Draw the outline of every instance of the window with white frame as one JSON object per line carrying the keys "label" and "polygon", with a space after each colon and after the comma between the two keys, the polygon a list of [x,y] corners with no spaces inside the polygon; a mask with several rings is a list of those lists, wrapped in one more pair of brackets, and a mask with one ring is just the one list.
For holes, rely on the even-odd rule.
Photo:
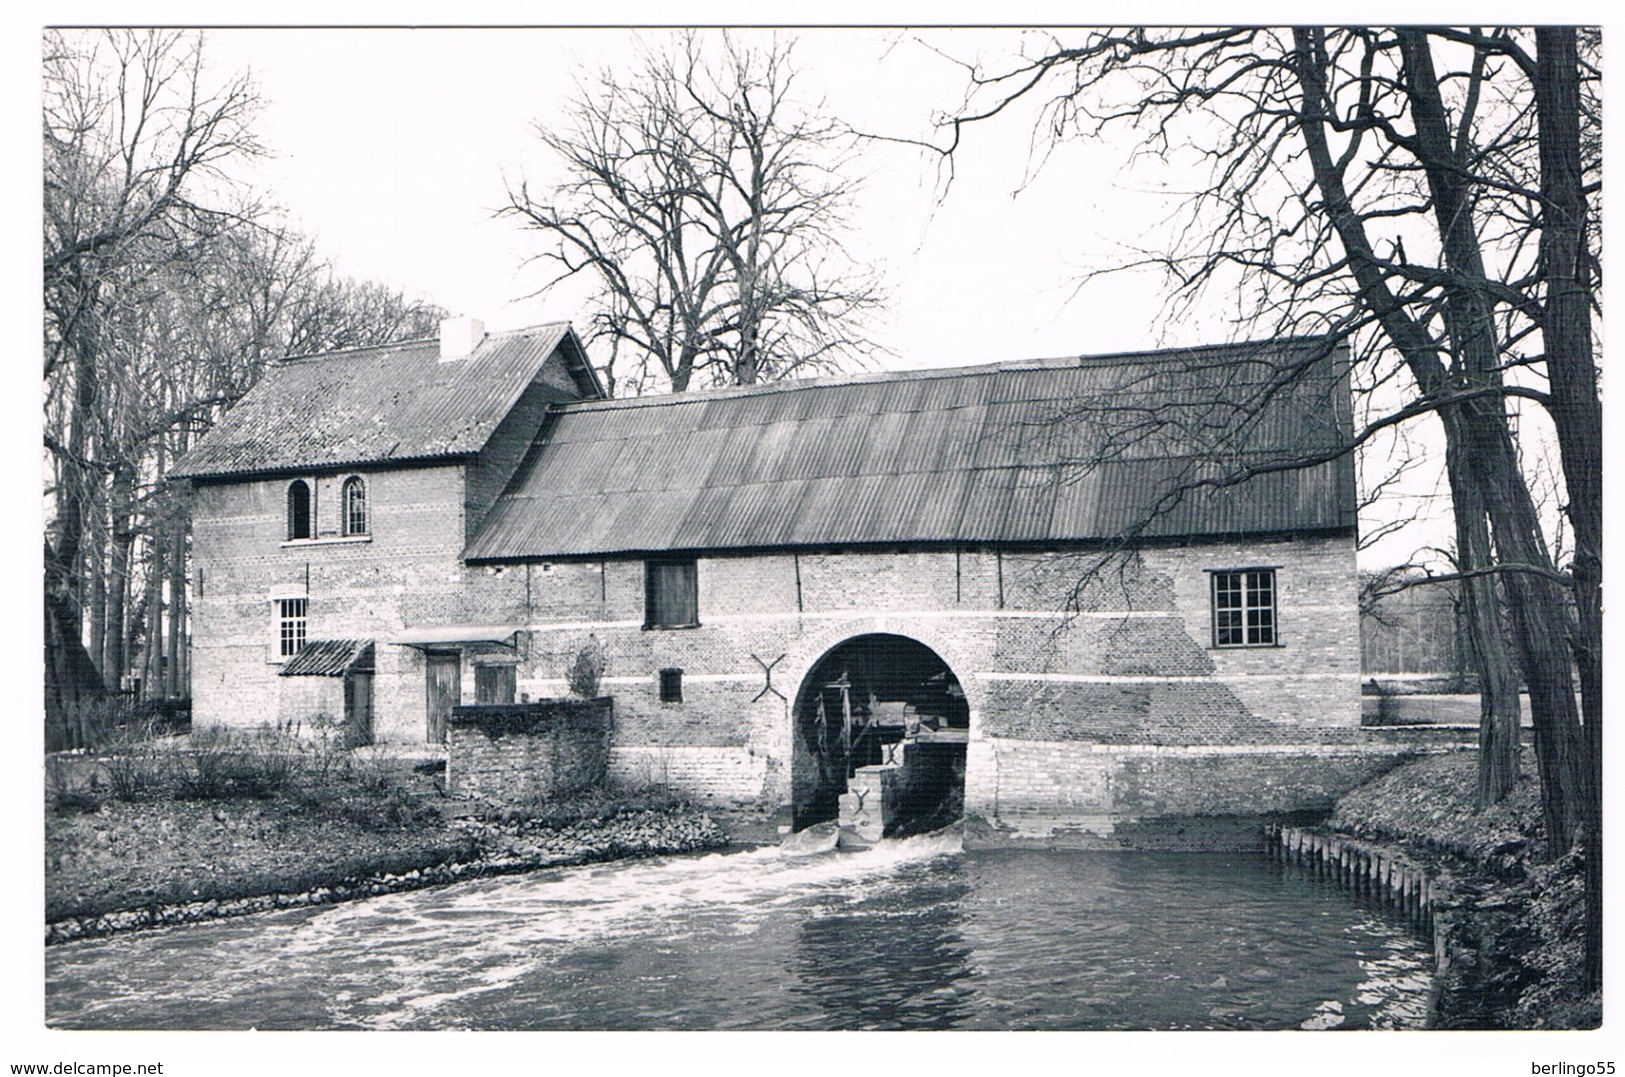
{"label": "window with white frame", "polygon": [[345,481],[342,488],[342,531],[345,536],[356,536],[368,534],[367,494],[364,480],[358,476],[352,476]]}
{"label": "window with white frame", "polygon": [[296,655],[305,644],[307,627],[307,597],[277,599],[278,635],[278,657],[285,659]]}
{"label": "window with white frame", "polygon": [[1213,644],[1217,647],[1273,646],[1278,644],[1275,570],[1268,568],[1212,571]]}

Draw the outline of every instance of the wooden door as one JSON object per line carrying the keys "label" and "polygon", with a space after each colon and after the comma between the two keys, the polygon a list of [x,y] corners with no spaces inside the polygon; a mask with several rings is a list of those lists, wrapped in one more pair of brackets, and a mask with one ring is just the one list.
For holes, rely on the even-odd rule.
{"label": "wooden door", "polygon": [[348,746],[367,745],[373,743],[372,714],[373,705],[372,688],[373,673],[369,672],[355,672],[345,677],[345,737]]}
{"label": "wooden door", "polygon": [[431,743],[442,743],[446,741],[451,708],[461,702],[460,658],[458,653],[431,653],[427,655],[426,667],[427,711],[427,740]]}

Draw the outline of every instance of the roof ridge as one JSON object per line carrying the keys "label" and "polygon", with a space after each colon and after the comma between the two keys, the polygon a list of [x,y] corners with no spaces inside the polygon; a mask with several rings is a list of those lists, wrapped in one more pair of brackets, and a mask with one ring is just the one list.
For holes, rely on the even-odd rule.
{"label": "roof ridge", "polygon": [[584,400],[555,406],[573,411],[678,405],[720,399],[891,381],[926,380],[981,376],[1015,370],[1052,370],[1103,364],[1112,361],[1168,359],[1191,354],[1272,345],[1292,346],[1324,341],[1326,336],[1303,335],[1277,337],[1228,343],[1185,346],[1148,350],[1006,360],[989,363],[907,370],[887,370],[806,378],[796,378],[751,385],[736,385],[599,400]]}
{"label": "roof ridge", "polygon": [[[470,362],[441,363],[435,341],[401,342],[337,351],[304,359],[269,364],[265,376],[167,474],[194,478],[345,466],[468,457],[480,451],[554,354],[561,354],[578,388],[587,378],[578,370],[575,345],[560,350],[560,340],[576,338],[569,322],[560,320],[490,335]],[[538,403],[555,398],[565,393],[544,393]]]}
{"label": "roof ridge", "polygon": [[[439,337],[435,336],[362,345],[316,352],[306,352],[279,357],[273,363],[293,363],[347,356],[362,352],[380,351],[386,349],[411,347],[438,343]],[[504,339],[532,334],[545,329],[550,330],[562,325],[568,328],[572,323],[567,319],[556,319],[516,329],[487,333],[485,340]]]}

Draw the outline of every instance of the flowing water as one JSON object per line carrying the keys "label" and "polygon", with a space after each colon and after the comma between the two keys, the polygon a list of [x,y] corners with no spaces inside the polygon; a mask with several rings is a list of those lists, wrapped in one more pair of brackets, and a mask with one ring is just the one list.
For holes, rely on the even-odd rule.
{"label": "flowing water", "polygon": [[1250,855],[1014,851],[958,852],[956,837],[928,834],[862,851],[795,855],[778,849],[610,864],[480,881],[332,906],[261,915],[51,947],[46,956],[48,1022],[63,1028],[879,1029],[884,1028],[1097,1029],[1415,1027],[1422,1023],[1431,964],[1428,948],[1400,921],[1313,878]]}

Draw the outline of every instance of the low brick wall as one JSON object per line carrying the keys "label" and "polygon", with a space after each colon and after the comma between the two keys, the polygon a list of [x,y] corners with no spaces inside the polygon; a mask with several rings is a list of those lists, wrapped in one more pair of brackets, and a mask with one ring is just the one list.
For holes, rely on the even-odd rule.
{"label": "low brick wall", "polygon": [[520,704],[460,706],[453,708],[449,726],[448,785],[451,792],[510,802],[544,799],[564,795],[602,783],[606,775],[613,718],[613,701],[606,697],[593,700],[557,699]]}
{"label": "low brick wall", "polygon": [[1005,838],[1051,840],[1066,834],[1083,841],[1088,834],[1110,846],[1230,848],[1230,839],[1206,834],[1207,821],[1240,820],[1256,845],[1259,819],[1325,814],[1342,794],[1419,755],[1473,747],[1477,731],[1446,726],[1326,732],[1317,742],[1288,745],[1194,746],[1100,745],[1002,739],[989,742],[967,772],[967,812],[982,818]]}

